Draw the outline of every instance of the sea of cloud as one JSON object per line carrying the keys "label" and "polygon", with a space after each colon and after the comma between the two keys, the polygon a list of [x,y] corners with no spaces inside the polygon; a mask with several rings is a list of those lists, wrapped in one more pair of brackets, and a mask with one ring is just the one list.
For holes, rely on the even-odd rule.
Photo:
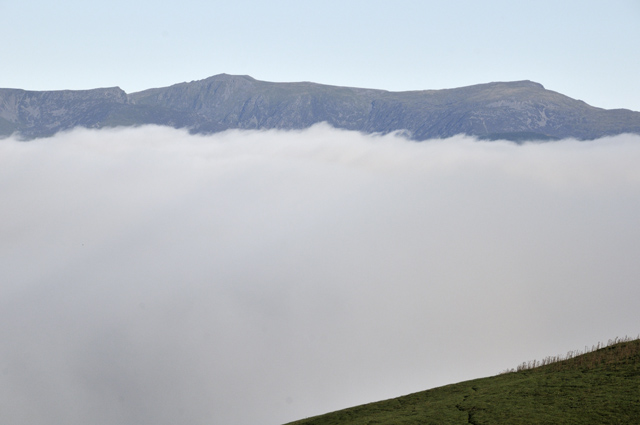
{"label": "sea of cloud", "polygon": [[203,137],[161,127],[74,131],[35,141],[0,140],[0,418],[2,424],[256,424],[275,425],[328,411],[496,373],[527,360],[558,354],[615,337],[638,334],[640,287],[640,135],[624,135],[585,142],[571,140],[549,143],[480,142],[466,136],[415,143],[396,135],[365,135],[318,125],[303,131],[231,131]]}

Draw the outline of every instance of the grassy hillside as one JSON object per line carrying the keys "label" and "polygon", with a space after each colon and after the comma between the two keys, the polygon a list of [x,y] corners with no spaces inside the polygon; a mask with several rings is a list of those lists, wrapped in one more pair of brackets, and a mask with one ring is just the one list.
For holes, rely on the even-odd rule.
{"label": "grassy hillside", "polygon": [[587,353],[571,352],[562,357],[549,357],[540,361],[531,361],[493,377],[478,379],[433,389],[389,400],[364,405],[294,422],[290,425],[321,425],[348,424],[352,425],[395,424],[520,424],[640,424],[640,339],[630,340],[614,340],[605,346],[595,346]]}

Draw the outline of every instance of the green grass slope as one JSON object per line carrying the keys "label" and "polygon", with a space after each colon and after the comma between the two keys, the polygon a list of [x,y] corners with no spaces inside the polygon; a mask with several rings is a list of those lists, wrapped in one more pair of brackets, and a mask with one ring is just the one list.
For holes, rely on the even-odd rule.
{"label": "green grass slope", "polygon": [[583,354],[573,352],[564,357],[550,357],[539,362],[522,363],[518,368],[493,377],[478,379],[437,388],[389,400],[363,405],[294,422],[288,425],[308,425],[439,424],[520,424],[640,424],[640,339],[630,340],[616,340],[603,348],[593,347],[593,351]]}

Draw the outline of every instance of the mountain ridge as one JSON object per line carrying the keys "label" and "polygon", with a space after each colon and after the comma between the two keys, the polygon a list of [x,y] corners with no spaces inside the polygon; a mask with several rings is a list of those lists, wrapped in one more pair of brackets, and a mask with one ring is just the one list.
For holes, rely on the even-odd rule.
{"label": "mountain ridge", "polygon": [[44,137],[76,127],[96,128],[153,124],[188,129],[193,133],[204,134],[233,129],[303,129],[323,121],[337,128],[368,133],[386,133],[401,131],[417,141],[463,134],[485,139],[505,138],[513,141],[536,140],[553,140],[569,137],[584,140],[624,133],[640,133],[640,112],[623,109],[606,110],[546,89],[543,85],[533,81],[493,82],[457,88],[393,92],[384,90],[326,85],[310,82],[275,83],[257,80],[247,75],[218,74],[201,80],[179,83],[166,87],[152,88],[128,94],[118,87],[82,90],[32,91],[20,89],[0,89],[0,137],[6,137],[14,133],[25,139]]}
{"label": "mountain ridge", "polygon": [[581,423],[620,424],[640,423],[640,339],[617,339],[606,345],[599,345],[590,350],[570,352],[565,356],[548,357],[541,362],[527,362],[515,369],[507,370],[499,375],[456,383],[394,398],[356,406],[291,422],[285,425],[354,425],[387,424],[421,425],[466,424],[482,425],[499,424],[577,424]]}

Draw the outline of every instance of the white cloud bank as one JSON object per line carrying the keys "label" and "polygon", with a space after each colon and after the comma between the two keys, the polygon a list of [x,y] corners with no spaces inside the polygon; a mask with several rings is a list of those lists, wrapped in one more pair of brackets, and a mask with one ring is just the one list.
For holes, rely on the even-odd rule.
{"label": "white cloud bank", "polygon": [[500,372],[525,360],[558,354],[617,336],[638,334],[640,287],[640,136],[625,135],[588,142],[567,141],[519,146],[504,142],[478,142],[465,138],[413,143],[394,136],[374,137],[319,126],[300,132],[228,132],[204,137],[159,127],[92,131],[80,130],[29,143],[0,140],[0,422],[15,424],[277,424],[332,410]]}

